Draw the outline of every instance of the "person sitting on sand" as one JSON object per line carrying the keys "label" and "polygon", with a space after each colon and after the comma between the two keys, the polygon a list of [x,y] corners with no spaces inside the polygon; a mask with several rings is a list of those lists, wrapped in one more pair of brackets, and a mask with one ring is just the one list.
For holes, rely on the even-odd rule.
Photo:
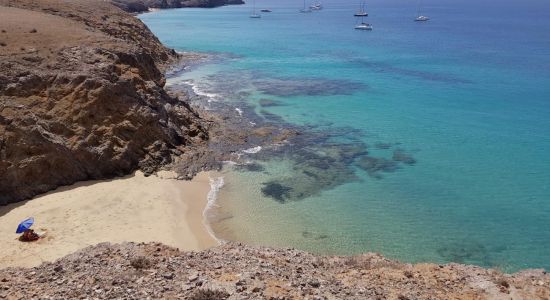
{"label": "person sitting on sand", "polygon": [[20,241],[27,242],[35,241],[39,239],[41,237],[31,229],[28,229],[24,231],[20,238]]}

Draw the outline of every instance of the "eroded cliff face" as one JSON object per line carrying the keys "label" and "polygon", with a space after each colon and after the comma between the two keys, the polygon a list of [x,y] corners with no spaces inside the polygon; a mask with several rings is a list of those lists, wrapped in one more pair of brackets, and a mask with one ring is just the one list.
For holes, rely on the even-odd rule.
{"label": "eroded cliff face", "polygon": [[0,1],[0,204],[15,202],[80,180],[99,179],[126,174],[138,168],[149,173],[170,162],[173,158],[202,145],[207,139],[207,133],[200,119],[185,102],[168,95],[163,88],[165,82],[163,71],[167,64],[177,59],[176,52],[164,47],[142,22],[105,1],[68,1],[54,0],[32,1]]}

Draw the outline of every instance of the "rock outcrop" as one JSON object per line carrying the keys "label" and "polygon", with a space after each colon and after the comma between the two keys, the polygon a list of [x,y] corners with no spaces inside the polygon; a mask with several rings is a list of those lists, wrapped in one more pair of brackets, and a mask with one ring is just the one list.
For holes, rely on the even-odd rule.
{"label": "rock outcrop", "polygon": [[371,253],[353,257],[323,257],[292,249],[257,248],[235,244],[227,244],[201,252],[184,252],[159,244],[136,244],[131,243],[118,245],[102,244],[87,248],[52,263],[46,263],[31,269],[0,269],[0,298],[15,299],[39,298],[44,299],[78,299],[83,297],[97,299],[262,299],[531,299],[548,299],[550,295],[550,275],[541,270],[528,270],[511,275],[478,267],[453,264],[444,265],[428,264],[405,264]]}
{"label": "rock outcrop", "polygon": [[113,3],[115,5],[126,11],[135,13],[144,12],[151,8],[158,8],[162,9],[171,8],[194,7],[211,8],[226,5],[244,4],[244,0],[111,0]]}
{"label": "rock outcrop", "polygon": [[104,1],[86,0],[65,1],[59,0],[23,1],[0,0],[0,204],[13,203],[76,181],[106,178],[126,174],[138,168],[149,174],[176,157],[204,144],[209,136],[199,116],[182,100],[168,95],[163,88],[165,81],[163,74],[165,66],[179,58],[175,52],[163,46],[140,20]]}

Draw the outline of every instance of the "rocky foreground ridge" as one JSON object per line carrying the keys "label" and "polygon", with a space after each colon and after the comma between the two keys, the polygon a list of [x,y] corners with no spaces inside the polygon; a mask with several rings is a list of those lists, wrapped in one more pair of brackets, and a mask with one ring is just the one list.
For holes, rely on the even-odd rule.
{"label": "rocky foreground ridge", "polygon": [[208,134],[203,121],[184,101],[168,95],[163,88],[165,83],[164,70],[168,64],[177,60],[178,56],[174,51],[163,46],[141,21],[108,2],[99,0],[16,0],[0,0],[0,205],[26,199],[61,186],[83,180],[100,179],[126,174],[138,168],[147,173],[153,172],[163,165],[205,143]]}
{"label": "rocky foreground ridge", "polygon": [[113,4],[128,12],[138,13],[147,11],[151,8],[156,8],[161,9],[172,8],[195,7],[210,8],[217,7],[225,5],[244,4],[244,0],[111,0]]}
{"label": "rocky foreground ridge", "polygon": [[369,254],[353,257],[323,257],[292,249],[255,248],[231,243],[200,252],[183,252],[157,243],[143,244],[128,243],[115,245],[101,244],[87,248],[52,263],[46,263],[31,269],[12,268],[0,270],[0,298],[15,299],[39,298],[44,299],[75,299],[79,298],[106,299],[147,299],[152,298],[175,299],[433,299],[548,299],[550,295],[550,275],[540,270],[532,270],[510,275],[477,267],[454,264],[443,265],[427,264],[405,264],[390,260],[376,254]]}

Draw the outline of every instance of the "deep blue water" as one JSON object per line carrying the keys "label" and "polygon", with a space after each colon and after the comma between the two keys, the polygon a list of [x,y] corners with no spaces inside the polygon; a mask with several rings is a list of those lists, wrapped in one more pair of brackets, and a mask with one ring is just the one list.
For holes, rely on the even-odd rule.
{"label": "deep blue water", "polygon": [[[411,1],[368,1],[369,21],[375,27],[371,33],[354,30],[357,19],[352,16],[359,5],[353,1],[323,0],[324,10],[308,14],[300,14],[301,1],[257,0],[257,7],[274,10],[258,19],[250,19],[251,4],[211,9],[174,9],[139,16],[165,44],[178,50],[215,53],[226,58],[200,67],[182,76],[179,80],[193,80],[199,90],[224,95],[217,100],[254,105],[259,115],[275,114],[292,124],[308,126],[315,134],[332,136],[288,155],[258,159],[262,172],[224,170],[226,184],[220,193],[220,215],[229,216],[212,225],[221,237],[261,244],[296,247],[317,252],[346,254],[373,251],[407,261],[461,262],[501,268],[510,271],[531,267],[550,269],[550,52],[550,3],[543,1],[422,1],[422,12],[432,18],[426,23],[413,23],[418,3]],[[287,189],[280,202],[264,190],[270,182]],[[369,152],[370,161],[362,156],[344,157],[352,149]],[[279,105],[261,105],[260,98],[275,101]],[[326,161],[328,169],[316,167]]]}

